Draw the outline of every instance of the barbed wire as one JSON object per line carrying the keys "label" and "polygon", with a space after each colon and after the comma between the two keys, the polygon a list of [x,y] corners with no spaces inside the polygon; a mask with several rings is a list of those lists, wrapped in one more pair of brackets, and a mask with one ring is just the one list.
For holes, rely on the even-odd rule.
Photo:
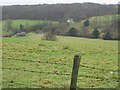
{"label": "barbed wire", "polygon": [[[32,62],[37,63],[35,62],[39,63],[50,64],[54,64],[68,66],[72,66],[72,64],[62,63],[55,62],[41,61],[39,60],[37,61],[25,59],[20,59],[16,58],[12,59],[6,58],[7,59],[17,61],[21,60],[22,61]],[[94,69],[104,71],[110,71],[117,72],[118,70],[109,69],[99,68],[85,65],[81,64],[80,63],[80,67],[82,67]]]}
{"label": "barbed wire", "polygon": [[[40,73],[45,74],[50,74],[61,75],[70,76],[72,75],[68,73],[64,73],[54,72],[48,72],[38,71],[30,70],[26,70],[23,68],[17,69],[19,68],[2,68],[4,71],[4,69],[13,70],[21,71],[28,72],[42,74]],[[96,76],[95,78],[95,76],[85,75],[77,75],[81,77],[91,78],[104,80],[108,80],[108,79],[101,77]]]}
{"label": "barbed wire", "polygon": [[[37,73],[39,74],[43,74],[47,75],[45,74],[54,75],[59,75],[57,76],[61,77],[61,75],[68,76],[66,77],[71,77],[71,74],[67,73],[59,73],[59,71],[57,72],[50,72],[40,71],[28,70],[24,68],[16,68],[8,67],[10,68],[2,67],[3,72],[5,69],[10,70],[22,71],[27,72],[31,72],[33,74]],[[109,78],[102,77],[96,76],[87,75],[83,75],[79,74],[78,77],[88,78],[99,79],[102,81],[104,80],[106,81],[110,81],[114,82],[112,81],[116,82],[120,82],[120,81],[116,80],[109,80]],[[27,87],[32,86],[33,87],[42,87],[44,86],[36,85],[27,85],[27,86],[25,84],[14,82],[13,85],[17,84],[21,86],[22,85],[23,85]],[[93,69],[97,69],[99,68],[84,66],[86,65],[81,65],[81,67],[91,68]],[[30,61],[34,62],[45,63],[47,62],[42,62],[29,60]],[[60,65],[63,63],[49,63],[52,64],[60,64]],[[79,81],[82,79],[78,78],[78,82]],[[28,61],[28,60],[23,60],[24,61]],[[66,65],[68,64],[64,64],[62,65]],[[98,70],[102,70],[104,69],[100,69]],[[48,61],[47,64],[49,64]],[[19,60],[21,60],[20,58]],[[17,58],[17,60],[18,60],[18,59]],[[62,76],[62,78],[63,78],[63,77]],[[11,85],[11,87],[12,87],[12,86]]]}

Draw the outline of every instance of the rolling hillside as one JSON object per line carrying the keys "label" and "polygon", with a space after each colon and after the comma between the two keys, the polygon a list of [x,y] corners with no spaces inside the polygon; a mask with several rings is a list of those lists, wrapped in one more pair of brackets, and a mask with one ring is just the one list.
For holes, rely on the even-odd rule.
{"label": "rolling hillside", "polygon": [[118,62],[119,54],[118,49],[119,49],[118,45],[120,37],[118,31],[120,20],[120,16],[118,13],[118,5],[111,4],[109,5],[105,4],[89,3],[74,3],[72,4],[50,4],[28,5],[23,5],[3,6],[2,9],[3,17],[1,22],[0,20],[0,34],[3,34],[0,37],[1,42],[0,42],[2,58],[1,64],[2,68],[1,72],[2,76],[0,87],[7,89],[12,88],[23,88],[27,89],[34,88],[44,90],[54,89],[55,90],[70,90],[71,74],[76,77],[77,75],[72,73],[72,68],[77,65],[72,66],[74,62],[75,64],[76,59],[74,59],[74,55],[78,54],[81,56],[80,63],[79,71],[74,72],[78,72],[77,84],[77,88],[88,89],[94,89],[99,88],[107,90],[108,89],[114,90],[119,88],[118,84],[120,83],[119,77],[118,75],[120,70],[118,69],[119,65]]}
{"label": "rolling hillside", "polygon": [[73,57],[78,51],[82,56],[82,58],[80,64],[78,79],[78,84],[77,86],[81,88],[116,88],[118,85],[118,45],[117,47],[118,43],[117,41],[108,41],[97,39],[90,39],[73,37],[59,36],[57,41],[50,41],[42,40],[42,35],[38,34],[30,33],[26,35],[28,36],[23,37],[19,37],[3,38],[3,42],[2,47],[3,45],[2,68],[3,72],[2,81],[2,87],[5,88],[69,88],[71,77],[72,68],[73,62]]}
{"label": "rolling hillside", "polygon": [[[119,15],[115,15],[117,14],[113,15],[99,16],[92,17],[88,19],[90,23],[89,27],[87,29],[87,37],[93,37],[92,33],[94,29],[98,29],[99,30],[101,34],[100,35],[101,38],[103,34],[108,32],[112,34],[113,37],[117,37],[118,35],[118,22],[120,19]],[[24,25],[24,27],[27,27],[29,29],[30,26],[36,25],[40,25],[46,23],[52,23],[54,25],[59,25],[60,22],[56,21],[52,21],[38,20],[11,20],[11,24],[14,29],[19,29],[20,24]],[[84,30],[83,27],[84,20],[80,21],[77,22],[71,23],[67,26],[66,27],[68,28],[62,28],[64,29],[60,30],[61,33],[65,32],[64,33],[68,32],[68,31],[71,27],[75,27],[78,31],[78,36],[84,36],[83,31]],[[3,20],[3,35],[8,34],[13,32],[9,32],[9,29],[7,33],[5,29],[6,25],[6,20]],[[63,26],[60,27],[64,27],[64,23]],[[49,29],[48,27],[48,31],[50,31]],[[67,21],[66,22],[67,24]]]}
{"label": "rolling hillside", "polygon": [[[118,25],[119,27],[118,23],[120,20],[120,16],[118,15],[107,15],[103,16],[97,16],[89,18],[88,19],[90,23],[89,27],[88,28],[88,34],[87,32],[88,36],[90,36],[91,38],[92,32],[95,28],[99,30],[101,33],[102,36],[102,33],[109,32],[114,35],[117,36],[118,36]],[[71,23],[68,29],[72,27],[78,28],[76,29],[80,32],[80,36],[83,36],[83,24],[84,20],[82,21]]]}

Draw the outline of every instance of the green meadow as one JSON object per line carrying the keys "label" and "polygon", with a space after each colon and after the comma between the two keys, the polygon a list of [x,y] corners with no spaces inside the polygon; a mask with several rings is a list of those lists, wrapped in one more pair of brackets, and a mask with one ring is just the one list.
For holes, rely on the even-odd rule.
{"label": "green meadow", "polygon": [[[12,27],[14,28],[18,28],[20,24],[24,25],[25,27],[28,26],[38,24],[49,23],[58,24],[58,22],[56,21],[51,21],[45,20],[47,21],[43,20],[26,20],[22,19],[24,20],[20,19],[16,19],[18,20],[11,20],[12,22]],[[5,25],[6,21],[5,19],[4,21],[3,19],[2,24]]]}
{"label": "green meadow", "polygon": [[[78,53],[82,56],[81,59],[78,78],[77,85],[80,88],[114,88],[118,87],[118,41],[95,39],[82,38],[78,37],[57,36],[57,41],[50,41],[42,40],[42,34],[29,33],[24,37],[16,37],[14,36],[10,38],[3,38],[2,45],[2,59],[3,57],[2,64],[2,68],[3,72],[2,79],[2,87],[5,88],[69,88],[71,79],[72,68],[73,64],[73,58],[76,53]],[[16,27],[17,25],[19,23],[16,23]]]}
{"label": "green meadow", "polygon": [[[24,20],[20,19],[16,19],[18,20],[11,20],[10,19],[12,28],[16,30],[19,29],[21,23],[25,28],[28,27],[35,25],[40,25],[48,23],[51,23],[55,25],[59,24],[60,23],[56,21],[42,20],[26,20],[22,19]],[[4,21],[0,21],[0,25],[2,25],[2,34],[3,36],[7,34],[11,34],[14,33],[8,30],[7,32],[6,27],[7,24],[5,24],[9,21],[7,20],[2,20]]]}

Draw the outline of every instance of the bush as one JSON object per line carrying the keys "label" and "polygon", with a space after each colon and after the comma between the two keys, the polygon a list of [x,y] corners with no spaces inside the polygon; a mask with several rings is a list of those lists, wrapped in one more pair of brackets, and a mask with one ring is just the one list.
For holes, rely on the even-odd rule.
{"label": "bush", "polygon": [[99,38],[100,33],[96,28],[93,32],[94,38]]}
{"label": "bush", "polygon": [[107,34],[103,35],[103,39],[106,40],[112,40],[112,37],[110,33],[105,33]]}
{"label": "bush", "polygon": [[71,36],[77,36],[78,31],[77,30],[77,29],[73,27],[69,29],[68,34]]}
{"label": "bush", "polygon": [[84,22],[84,26],[87,27],[89,26],[89,20],[85,20]]}
{"label": "bush", "polygon": [[56,34],[55,36],[52,32],[48,32],[43,35],[43,40],[45,40],[56,41],[57,39]]}

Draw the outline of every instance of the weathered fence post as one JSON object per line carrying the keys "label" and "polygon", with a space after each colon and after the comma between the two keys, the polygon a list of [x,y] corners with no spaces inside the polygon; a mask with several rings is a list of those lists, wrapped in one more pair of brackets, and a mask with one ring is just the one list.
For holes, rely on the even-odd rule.
{"label": "weathered fence post", "polygon": [[74,62],[73,60],[74,64],[73,62],[72,74],[71,81],[70,90],[76,90],[77,82],[78,74],[79,66],[81,58],[82,57],[78,54],[74,56]]}

